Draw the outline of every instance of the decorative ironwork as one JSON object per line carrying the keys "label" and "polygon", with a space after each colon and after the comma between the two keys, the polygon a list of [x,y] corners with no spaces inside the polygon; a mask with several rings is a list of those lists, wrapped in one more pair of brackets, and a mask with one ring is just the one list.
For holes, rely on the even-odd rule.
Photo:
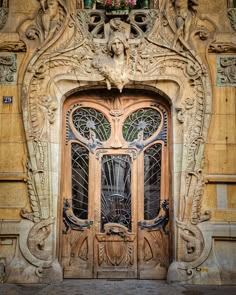
{"label": "decorative ironwork", "polygon": [[71,143],[71,149],[72,183],[72,209],[75,216],[81,219],[88,219],[88,170],[89,158],[89,154],[88,150],[77,143]]}
{"label": "decorative ironwork", "polygon": [[164,200],[161,206],[165,212],[165,215],[163,216],[161,215],[156,218],[152,223],[148,223],[146,220],[142,221],[139,221],[138,224],[141,228],[142,229],[146,228],[149,229],[155,229],[159,228],[160,229],[162,228],[165,234],[168,234],[169,232],[170,231],[166,230],[166,227],[169,221],[169,202],[168,200]]}
{"label": "decorative ironwork", "polygon": [[107,141],[109,139],[111,132],[111,127],[109,122],[105,116],[100,112],[93,108],[88,108],[82,107],[84,108],[77,108],[72,114],[72,120],[74,125],[76,129],[82,137],[87,138],[85,139],[96,141],[96,143]]}
{"label": "decorative ironwork", "polygon": [[151,220],[155,218],[159,214],[160,208],[160,204],[161,182],[161,166],[162,148],[162,144],[155,144],[147,149],[144,153],[144,220]]}
{"label": "decorative ironwork", "polygon": [[102,159],[102,168],[101,191],[101,229],[104,233],[104,225],[108,223],[117,223],[123,225],[128,228],[129,231],[131,231],[131,160],[130,156],[126,155],[104,155]]}
{"label": "decorative ironwork", "polygon": [[69,141],[73,139],[77,139],[76,138],[71,128],[70,123],[70,114],[72,113],[73,109],[79,106],[81,106],[81,104],[79,103],[75,103],[77,104],[73,104],[68,110],[66,114],[66,143],[67,145]]}
{"label": "decorative ironwork", "polygon": [[93,223],[93,221],[87,220],[82,220],[78,218],[74,215],[70,201],[67,199],[64,200],[63,211],[63,222],[65,226],[65,232],[64,230],[65,235],[67,233],[69,229],[78,230],[82,230],[85,228],[90,228],[90,227]]}
{"label": "decorative ironwork", "polygon": [[128,142],[131,142],[131,145],[135,145],[139,148],[141,148],[143,144],[143,141],[151,137],[157,130],[161,124],[162,122],[162,117],[161,113],[157,110],[152,108],[144,108],[136,111],[130,114],[126,119],[123,126],[123,135],[124,139]]}
{"label": "decorative ironwork", "polygon": [[167,112],[165,108],[159,104],[158,104],[154,103],[156,104],[152,104],[150,105],[157,108],[162,112],[163,118],[163,122],[161,130],[153,140],[154,141],[159,140],[163,140],[165,145],[167,145],[167,135],[168,119]]}

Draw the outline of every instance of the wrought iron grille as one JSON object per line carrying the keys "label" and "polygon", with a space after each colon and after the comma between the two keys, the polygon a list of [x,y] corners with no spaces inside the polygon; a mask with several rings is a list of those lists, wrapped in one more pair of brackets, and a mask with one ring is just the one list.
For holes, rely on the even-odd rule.
{"label": "wrought iron grille", "polygon": [[161,182],[161,164],[162,148],[162,144],[155,144],[147,149],[144,153],[144,220],[150,220],[155,218],[158,216],[160,209],[160,204]]}
{"label": "wrought iron grille", "polygon": [[72,209],[75,216],[81,219],[88,219],[88,171],[89,157],[89,153],[87,149],[77,143],[71,143],[71,147],[72,181]]}
{"label": "wrought iron grille", "polygon": [[111,127],[109,122],[105,116],[100,112],[93,108],[78,108],[73,112],[72,116],[72,120],[74,125],[76,129],[79,133],[82,136],[88,139],[90,139],[91,134],[91,130],[96,134],[96,138],[102,142],[108,140],[110,136],[111,132]]}
{"label": "wrought iron grille", "polygon": [[122,129],[124,139],[128,142],[129,142],[133,141],[138,138],[140,131],[143,131],[143,139],[145,140],[150,137],[156,132],[162,121],[162,117],[160,112],[158,110],[150,108],[144,108],[136,111],[130,114],[126,119],[123,126],[123,131]]}
{"label": "wrought iron grille", "polygon": [[130,232],[131,230],[131,158],[127,155],[105,155],[102,159],[102,167],[101,190],[101,231],[104,232],[104,225],[107,223],[117,223],[126,226]]}

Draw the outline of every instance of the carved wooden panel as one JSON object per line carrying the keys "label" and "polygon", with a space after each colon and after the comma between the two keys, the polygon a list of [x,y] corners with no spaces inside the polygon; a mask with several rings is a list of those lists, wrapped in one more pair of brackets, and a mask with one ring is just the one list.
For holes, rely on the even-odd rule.
{"label": "carved wooden panel", "polygon": [[105,232],[96,234],[95,245],[95,269],[98,278],[116,277],[137,278],[137,251],[136,234],[128,232],[127,228],[119,224],[114,224],[110,223],[105,225]]}

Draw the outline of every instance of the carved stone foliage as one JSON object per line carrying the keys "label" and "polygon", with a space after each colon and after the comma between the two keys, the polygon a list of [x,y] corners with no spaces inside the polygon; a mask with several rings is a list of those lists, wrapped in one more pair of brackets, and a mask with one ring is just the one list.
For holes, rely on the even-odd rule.
{"label": "carved stone foliage", "polygon": [[217,62],[217,85],[220,86],[235,86],[236,84],[236,56],[219,56]]}
{"label": "carved stone foliage", "polygon": [[228,10],[228,15],[231,25],[231,27],[234,28],[232,29],[236,31],[236,8],[231,8],[229,9]]}
{"label": "carved stone foliage", "polygon": [[1,54],[0,57],[0,84],[15,84],[17,79],[17,59],[16,55],[5,55]]}
{"label": "carved stone foliage", "polygon": [[0,4],[0,30],[2,30],[6,22],[8,17],[9,7],[9,1],[7,0],[3,1],[1,1]]}

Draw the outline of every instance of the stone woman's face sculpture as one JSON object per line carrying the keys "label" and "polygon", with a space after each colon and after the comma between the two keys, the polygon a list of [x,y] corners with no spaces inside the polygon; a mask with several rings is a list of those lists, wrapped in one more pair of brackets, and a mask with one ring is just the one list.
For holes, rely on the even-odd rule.
{"label": "stone woman's face sculpture", "polygon": [[114,54],[114,55],[119,56],[123,54],[124,52],[124,45],[122,41],[117,38],[116,37],[112,43],[111,47]]}

